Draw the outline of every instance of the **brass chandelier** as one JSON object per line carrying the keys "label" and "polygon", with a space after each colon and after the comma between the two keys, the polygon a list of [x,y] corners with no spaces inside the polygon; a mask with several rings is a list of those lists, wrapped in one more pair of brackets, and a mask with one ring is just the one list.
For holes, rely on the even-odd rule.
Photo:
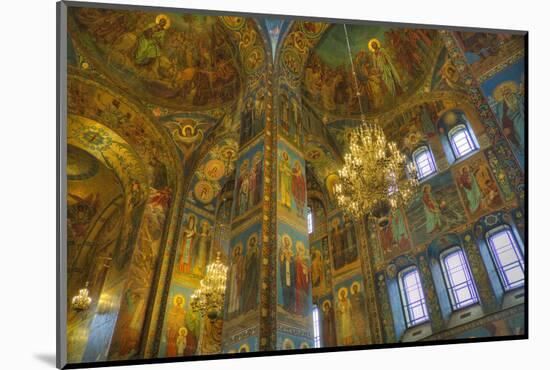
{"label": "brass chandelier", "polygon": [[79,294],[73,297],[71,301],[71,307],[76,311],[83,311],[88,309],[89,308],[92,301],[91,297],[89,297],[88,283],[87,281],[84,288],[79,290]]}
{"label": "brass chandelier", "polygon": [[361,96],[353,62],[346,24],[344,28],[350,61],[359,103],[362,124],[354,129],[349,136],[349,151],[344,157],[344,165],[339,171],[339,181],[335,186],[334,191],[337,202],[340,207],[357,219],[367,215],[371,215],[378,219],[380,224],[384,224],[388,222],[387,216],[391,210],[408,203],[411,199],[418,186],[417,172],[414,164],[407,161],[407,157],[401,153],[394,142],[388,141],[381,127],[374,123],[367,123],[364,117],[361,101]]}
{"label": "brass chandelier", "polygon": [[207,266],[207,270],[205,278],[200,281],[200,287],[193,292],[190,304],[193,311],[198,312],[203,316],[206,316],[212,320],[216,319],[223,310],[226,286],[227,272],[228,268],[220,261],[220,252],[218,252],[214,262]]}

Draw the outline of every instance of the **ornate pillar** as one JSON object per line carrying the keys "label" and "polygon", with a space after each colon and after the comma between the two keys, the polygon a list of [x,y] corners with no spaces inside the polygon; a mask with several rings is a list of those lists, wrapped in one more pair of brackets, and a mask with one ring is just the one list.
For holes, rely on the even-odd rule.
{"label": "ornate pillar", "polygon": [[263,72],[263,77],[253,83],[243,99],[240,119],[241,123],[240,144],[236,165],[235,184],[233,200],[229,256],[229,265],[224,313],[224,322],[221,349],[223,353],[247,352],[263,350],[270,332],[268,319],[270,307],[270,293],[272,241],[271,236],[272,169],[273,165],[271,158],[273,149],[272,136],[272,66],[270,62]]}
{"label": "ornate pillar", "polygon": [[271,319],[276,322],[275,331],[271,333],[272,338],[269,349],[275,350],[313,347],[312,308],[312,285],[310,279],[310,268],[311,264],[306,205],[306,182],[305,161],[303,152],[302,105],[299,87],[288,84],[285,79],[279,77],[275,98],[276,135],[274,142],[276,146],[273,157],[276,173],[275,197],[276,203],[273,214],[276,234],[272,236],[276,243],[276,254],[271,256],[275,274],[272,274],[271,291],[275,293],[271,307]]}
{"label": "ornate pillar", "polygon": [[372,254],[373,247],[369,245],[370,238],[367,237],[370,232],[367,225],[369,221],[368,216],[359,222],[358,232],[360,242],[359,249],[362,265],[362,269],[364,277],[365,291],[365,297],[367,305],[368,315],[368,321],[370,328],[370,343],[383,343],[383,338],[380,315],[379,316],[380,309],[376,295],[375,280],[373,259]]}

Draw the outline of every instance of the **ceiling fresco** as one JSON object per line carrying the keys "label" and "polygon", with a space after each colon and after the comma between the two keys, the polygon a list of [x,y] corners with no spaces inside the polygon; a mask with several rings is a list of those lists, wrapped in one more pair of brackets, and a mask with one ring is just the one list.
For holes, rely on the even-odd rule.
{"label": "ceiling fresco", "polygon": [[361,111],[356,94],[357,93],[351,67],[352,61],[357,77],[363,111],[368,117],[389,111],[418,91],[432,70],[440,49],[440,42],[437,31],[422,29],[406,29],[390,28],[372,25],[366,26],[346,25],[351,53],[351,60],[343,24],[335,24],[328,29],[310,55],[304,70],[303,87],[305,97],[317,110],[343,117],[357,116]]}
{"label": "ceiling fresco", "polygon": [[138,92],[143,100],[174,109],[201,110],[231,102],[237,97],[240,87],[239,68],[233,45],[229,40],[227,31],[219,21],[219,17],[169,13],[162,14],[142,11],[129,11],[91,8],[71,8],[69,16],[69,27],[76,48],[90,60],[94,66],[120,86],[125,86],[129,92]]}

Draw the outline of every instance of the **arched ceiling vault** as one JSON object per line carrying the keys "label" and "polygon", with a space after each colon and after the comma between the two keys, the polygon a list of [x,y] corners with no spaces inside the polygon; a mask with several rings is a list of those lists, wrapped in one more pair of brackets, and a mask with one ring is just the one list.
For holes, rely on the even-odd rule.
{"label": "arched ceiling vault", "polygon": [[[360,122],[361,109],[366,117],[383,125],[404,110],[434,94],[432,81],[443,46],[437,31],[372,25],[347,25],[351,60],[343,24],[333,24],[297,20],[286,24],[274,43],[261,20],[232,16],[198,16],[186,14],[74,8],[69,17],[69,26],[74,46],[87,68],[98,72],[108,85],[116,86],[127,95],[140,102],[144,109],[153,113],[155,125],[170,135],[172,144],[177,147],[187,172],[193,170],[206,154],[205,149],[214,146],[231,132],[239,130],[240,98],[255,90],[266,77],[268,68],[273,60],[278,86],[284,85],[300,97],[302,105],[322,122],[316,131],[307,132],[304,153],[315,169],[321,182],[339,161],[346,149],[340,144],[338,122],[347,121],[347,128]],[[352,62],[361,96],[361,104],[357,101],[355,80],[352,69]],[[323,161],[334,165],[320,168]]]}
{"label": "arched ceiling vault", "polygon": [[[121,137],[136,153],[143,166],[147,169],[146,174],[149,185],[158,188],[162,186],[177,186],[182,166],[175,146],[165,131],[156,124],[154,120],[139,104],[124,94],[121,90],[106,86],[103,82],[98,82],[99,78],[90,72],[82,71],[71,68],[68,79],[68,108],[69,114],[81,116],[99,123],[107,127]],[[165,172],[165,184],[155,184],[154,173],[160,168],[160,172]]]}
{"label": "arched ceiling vault", "polygon": [[[419,93],[423,93],[426,82],[431,78],[431,73],[441,49],[442,43],[436,30],[387,27],[376,25],[352,25],[332,24],[323,34],[322,38],[310,52],[301,77],[303,97],[313,109],[329,121],[346,118],[360,118],[361,112],[368,118],[375,118],[381,114],[389,112]],[[361,100],[356,98],[359,91]]]}
{"label": "arched ceiling vault", "polygon": [[128,143],[119,135],[106,126],[98,122],[82,116],[69,114],[68,121],[67,144],[83,150],[91,155],[104,165],[115,173],[124,191],[128,208],[132,208],[134,204],[139,204],[146,198],[149,189],[147,185],[147,172],[141,160],[138,155]]}
{"label": "arched ceiling vault", "polygon": [[233,30],[227,28],[219,17],[186,14],[75,7],[70,9],[68,23],[74,46],[93,68],[97,69],[117,86],[123,87],[125,91],[144,102],[175,111],[202,111],[233,103],[242,87],[242,72],[239,47],[232,36]]}

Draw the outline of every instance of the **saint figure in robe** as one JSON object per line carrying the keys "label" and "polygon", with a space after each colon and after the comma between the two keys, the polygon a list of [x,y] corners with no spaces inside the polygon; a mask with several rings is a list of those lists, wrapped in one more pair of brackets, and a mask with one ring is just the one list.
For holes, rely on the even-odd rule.
{"label": "saint figure in robe", "polygon": [[352,313],[351,304],[348,297],[348,292],[347,288],[343,287],[338,292],[338,302],[337,311],[339,319],[340,327],[340,332],[342,343],[342,345],[349,345],[353,344],[353,332]]}
{"label": "saint figure in robe", "polygon": [[292,242],[291,237],[285,234],[282,238],[282,245],[279,260],[279,267],[283,298],[283,306],[286,311],[293,312],[295,311],[295,260],[292,248]]}
{"label": "saint figure in robe", "polygon": [[524,146],[525,125],[524,110],[524,100],[519,87],[515,81],[505,81],[496,87],[493,92],[493,97],[496,102],[495,110],[497,116],[500,120],[503,130],[504,135],[509,139],[516,151],[523,153],[525,149]]}
{"label": "saint figure in robe", "polygon": [[248,207],[249,193],[250,189],[249,166],[249,162],[247,158],[242,164],[240,168],[238,181],[237,182],[237,194],[236,211],[236,215],[242,215],[247,211]]}
{"label": "saint figure in robe", "polygon": [[322,329],[323,347],[333,347],[337,345],[336,340],[335,319],[334,314],[334,310],[330,301],[327,300],[323,302],[322,309],[323,313],[322,314],[323,317],[322,322]]}
{"label": "saint figure in robe", "polygon": [[291,209],[291,199],[292,177],[292,171],[290,167],[290,160],[287,152],[283,151],[281,155],[281,159],[279,163],[279,187],[280,197],[282,205],[290,209]]}
{"label": "saint figure in robe", "polygon": [[475,214],[479,210],[482,203],[483,194],[481,191],[476,179],[471,172],[470,167],[466,165],[461,168],[459,176],[457,180],[459,187],[462,191],[465,196],[468,210],[471,214]]}
{"label": "saint figure in robe", "polygon": [[393,240],[397,245],[398,249],[401,250],[408,248],[410,245],[409,241],[407,237],[407,233],[404,218],[401,209],[396,209],[391,211],[391,221],[390,221],[392,229]]}
{"label": "saint figure in robe", "polygon": [[442,219],[440,206],[434,198],[431,192],[431,185],[427,184],[423,188],[422,202],[426,219],[426,233],[432,233],[441,230],[443,227],[443,223]]}
{"label": "saint figure in robe", "polygon": [[351,286],[351,298],[350,298],[353,327],[353,336],[355,344],[363,344],[365,340],[366,328],[366,316],[364,296],[360,290],[360,284],[356,280]]}
{"label": "saint figure in robe", "polygon": [[203,275],[206,267],[207,258],[211,239],[210,234],[211,228],[209,223],[206,219],[201,222],[201,227],[200,231],[198,235],[198,241],[197,246],[193,253],[193,273],[197,275]]}
{"label": "saint figure in robe", "polygon": [[333,260],[334,268],[337,269],[343,266],[345,261],[344,258],[344,246],[342,240],[344,239],[342,238],[343,234],[339,227],[340,220],[336,216],[332,221],[331,235],[333,254]]}
{"label": "saint figure in robe", "polygon": [[310,292],[309,269],[309,261],[305,247],[301,241],[296,241],[296,247],[297,253],[295,261],[296,275],[296,293],[295,312],[305,316],[309,311],[308,297]]}
{"label": "saint figure in robe", "polygon": [[380,74],[383,82],[391,96],[395,96],[401,93],[403,89],[400,76],[398,71],[394,65],[389,54],[386,51],[381,45],[378,39],[371,39],[368,44],[368,46],[372,53],[373,66]]}
{"label": "saint figure in robe", "polygon": [[314,249],[312,255],[311,273],[312,279],[312,286],[316,288],[319,287],[324,287],[324,283],[323,262],[321,253],[318,249]]}
{"label": "saint figure in robe", "polygon": [[148,25],[147,27],[138,38],[137,45],[135,52],[134,61],[136,65],[143,66],[148,65],[161,56],[161,47],[164,40],[166,28],[167,28],[167,17],[162,17],[156,22]]}
{"label": "saint figure in robe", "polygon": [[229,272],[228,276],[229,280],[229,287],[228,314],[234,314],[240,312],[241,306],[242,287],[244,275],[244,258],[242,255],[242,244],[240,243],[235,246],[233,251],[231,263],[229,268]]}
{"label": "saint figure in robe", "polygon": [[191,272],[192,262],[192,254],[197,240],[196,223],[196,219],[194,215],[189,215],[188,222],[183,234],[183,238],[179,260],[179,271],[183,273],[187,273]]}
{"label": "saint figure in robe", "polygon": [[172,305],[170,309],[167,314],[166,323],[166,356],[169,357],[178,356],[178,338],[180,334],[180,330],[185,324],[186,315],[186,311],[184,307],[185,299],[182,295],[178,294],[173,299]]}
{"label": "saint figure in robe", "polygon": [[292,171],[292,193],[297,210],[299,215],[303,215],[305,202],[305,181],[299,161],[295,161]]}
{"label": "saint figure in robe", "polygon": [[244,292],[243,307],[243,311],[246,312],[255,308],[257,304],[258,289],[259,283],[259,263],[258,240],[257,234],[253,234],[249,239],[247,243],[245,262],[244,283],[245,287]]}
{"label": "saint figure in robe", "polygon": [[262,183],[262,172],[261,153],[259,150],[254,156],[252,160],[251,167],[249,173],[249,195],[248,206],[252,207],[258,204],[260,200],[260,195]]}

